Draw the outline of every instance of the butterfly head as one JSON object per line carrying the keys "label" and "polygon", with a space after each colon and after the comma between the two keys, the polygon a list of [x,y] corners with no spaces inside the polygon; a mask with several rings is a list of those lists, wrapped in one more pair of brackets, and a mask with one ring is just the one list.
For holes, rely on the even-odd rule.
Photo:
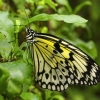
{"label": "butterfly head", "polygon": [[35,34],[34,30],[30,29],[28,26],[26,29],[27,37],[26,35],[27,42],[32,42],[33,44],[33,39]]}

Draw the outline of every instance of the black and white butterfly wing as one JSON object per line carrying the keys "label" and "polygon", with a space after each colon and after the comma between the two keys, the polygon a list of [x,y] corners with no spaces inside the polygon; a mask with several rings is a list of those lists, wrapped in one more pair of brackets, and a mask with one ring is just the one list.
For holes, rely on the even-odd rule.
{"label": "black and white butterfly wing", "polygon": [[[66,89],[71,84],[89,85],[93,85],[98,83],[100,80],[100,71],[98,66],[92,59],[79,49],[66,41],[63,40],[51,35],[39,33],[34,33],[34,31],[32,30],[29,31],[30,35],[32,33],[33,34],[31,38],[33,39],[31,39],[28,38],[28,42],[31,40],[31,52],[34,60],[35,70],[36,71],[35,74],[36,80],[41,87],[44,88],[52,90],[62,91]],[[29,35],[27,36],[28,37],[29,37]]]}

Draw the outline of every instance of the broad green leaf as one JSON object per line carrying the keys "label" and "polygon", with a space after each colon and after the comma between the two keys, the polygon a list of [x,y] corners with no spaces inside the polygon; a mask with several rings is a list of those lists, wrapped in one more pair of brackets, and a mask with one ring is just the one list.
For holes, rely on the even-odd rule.
{"label": "broad green leaf", "polygon": [[[24,80],[23,77],[22,73],[19,69],[15,69],[17,68],[11,64],[15,62],[9,63],[11,62],[6,62],[8,63],[1,63],[2,67],[1,65],[1,69],[2,69],[4,70],[0,73],[3,73],[2,77],[0,79],[0,85],[1,83],[0,87],[3,87],[3,89],[6,89],[7,92],[11,94],[16,94],[20,93],[22,88],[21,87],[22,84]],[[8,70],[9,65],[10,67],[14,67],[15,68],[11,69]],[[9,74],[9,80],[7,80],[8,76]],[[6,84],[5,88],[3,86]],[[5,69],[6,70],[3,69],[4,67]]]}
{"label": "broad green leaf", "polygon": [[4,35],[5,35],[8,40],[10,41],[14,40],[14,25],[12,21],[8,18],[8,14],[9,16],[8,12],[4,11],[6,12],[2,11],[0,11],[0,32]]}
{"label": "broad green leaf", "polygon": [[23,84],[28,84],[28,81],[29,83],[31,79],[32,67],[28,66],[23,60],[17,60],[17,61],[2,63],[1,62],[1,67],[2,65],[4,69],[5,68],[10,74],[9,82],[8,83],[7,88],[7,92],[12,95],[15,94],[16,94],[20,93],[23,88],[22,87]]}
{"label": "broad green leaf", "polygon": [[8,14],[9,16],[9,13],[5,11],[0,11],[0,53],[2,57],[2,60],[6,61],[4,60],[9,60],[11,50],[13,50],[14,44],[15,46],[14,42],[9,42],[14,40],[14,26],[13,22],[9,19]]}
{"label": "broad green leaf", "polygon": [[52,14],[48,15],[50,14],[40,14],[35,16],[31,18],[30,18],[29,22],[40,21],[45,21],[52,20],[63,21],[67,23],[86,23],[87,21],[87,20],[77,15],[64,15]]}
{"label": "broad green leaf", "polygon": [[0,53],[2,57],[2,60],[6,61],[7,60],[8,60],[9,55],[11,51],[11,46],[9,42],[8,44],[8,42],[4,35],[0,34]]}
{"label": "broad green leaf", "polygon": [[[18,71],[20,70],[24,77],[24,79],[26,79],[30,77],[31,73],[33,68],[25,63],[23,60],[18,60],[16,61],[3,63],[0,64],[11,73],[13,72],[13,74],[10,74],[13,75],[15,70],[15,72]],[[20,76],[15,76],[18,78]],[[8,67],[8,65],[9,65],[9,66]],[[15,73],[15,74],[16,74],[17,73]],[[13,77],[14,76],[12,76],[12,77]]]}

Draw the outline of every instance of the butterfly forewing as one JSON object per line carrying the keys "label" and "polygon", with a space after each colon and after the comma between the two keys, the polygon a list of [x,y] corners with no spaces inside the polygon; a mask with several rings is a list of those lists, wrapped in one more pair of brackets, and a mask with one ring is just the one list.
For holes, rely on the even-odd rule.
{"label": "butterfly forewing", "polygon": [[[89,85],[93,85],[98,83],[100,80],[100,71],[98,65],[87,55],[82,51],[73,45],[68,42],[61,39],[57,37],[51,35],[40,33],[34,33],[34,31],[31,29],[30,31],[26,31],[32,33],[32,37],[31,40],[29,37],[29,40],[27,35],[28,42],[31,41],[30,43],[31,49],[31,54],[33,54],[33,57],[35,65],[36,72],[35,73],[36,80],[41,87],[47,89],[60,91],[64,90],[71,84]],[[34,34],[33,36],[33,32]]]}

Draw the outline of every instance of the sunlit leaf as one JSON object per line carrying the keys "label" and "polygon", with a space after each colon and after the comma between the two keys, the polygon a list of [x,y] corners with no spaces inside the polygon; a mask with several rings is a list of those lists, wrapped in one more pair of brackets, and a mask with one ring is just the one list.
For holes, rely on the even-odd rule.
{"label": "sunlit leaf", "polygon": [[87,21],[87,20],[77,15],[63,15],[53,14],[47,15],[49,14],[40,14],[35,16],[31,18],[30,18],[29,22],[39,21],[43,21],[54,20],[63,21],[67,23],[86,23]]}

